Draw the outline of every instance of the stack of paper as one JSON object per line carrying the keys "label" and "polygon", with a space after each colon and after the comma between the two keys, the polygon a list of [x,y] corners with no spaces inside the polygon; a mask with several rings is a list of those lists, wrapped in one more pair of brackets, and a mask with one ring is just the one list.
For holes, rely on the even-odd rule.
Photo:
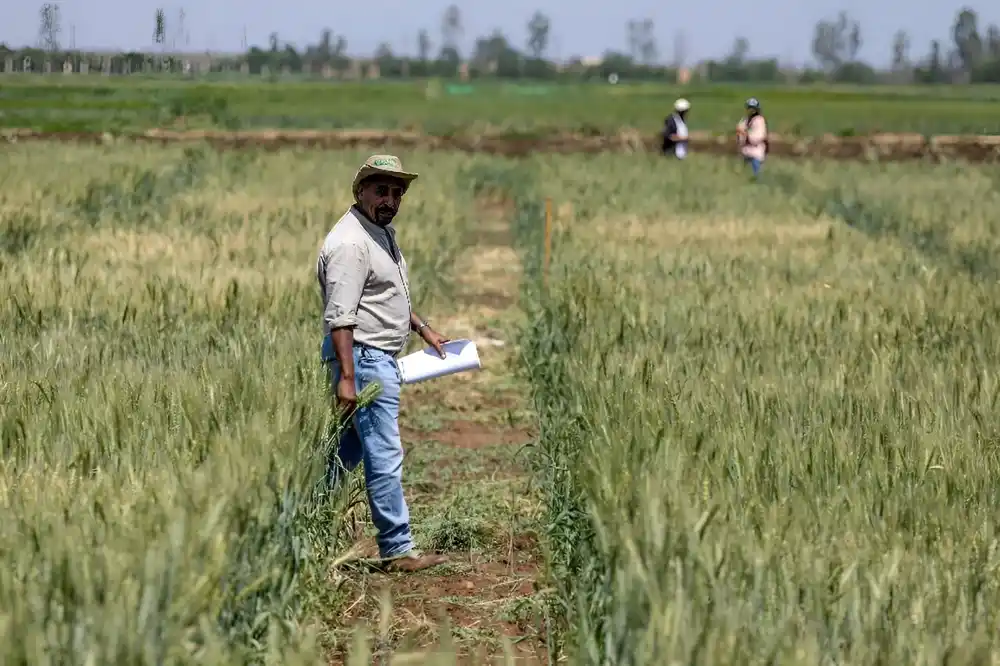
{"label": "stack of paper", "polygon": [[443,359],[438,355],[437,351],[430,347],[403,357],[398,360],[400,370],[404,384],[411,384],[459,372],[481,368],[478,351],[474,342],[466,339],[448,341],[441,346],[447,355]]}

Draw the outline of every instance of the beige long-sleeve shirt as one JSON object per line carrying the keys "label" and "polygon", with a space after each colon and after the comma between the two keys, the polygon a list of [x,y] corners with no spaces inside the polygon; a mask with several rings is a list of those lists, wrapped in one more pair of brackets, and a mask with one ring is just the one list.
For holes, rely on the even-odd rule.
{"label": "beige long-sleeve shirt", "polygon": [[316,272],[322,295],[323,307],[322,323],[324,336],[328,336],[333,329],[348,327],[353,329],[355,341],[397,355],[405,346],[410,330],[411,306],[406,262],[395,243],[394,230],[390,224],[384,227],[374,224],[353,206],[333,227],[326,237],[319,253]]}
{"label": "beige long-sleeve shirt", "polygon": [[761,161],[765,160],[766,152],[764,142],[767,136],[767,129],[766,122],[763,116],[757,115],[748,123],[746,117],[742,118],[738,124],[738,128],[747,132],[746,136],[740,138],[740,150],[742,155],[749,158],[755,158]]}

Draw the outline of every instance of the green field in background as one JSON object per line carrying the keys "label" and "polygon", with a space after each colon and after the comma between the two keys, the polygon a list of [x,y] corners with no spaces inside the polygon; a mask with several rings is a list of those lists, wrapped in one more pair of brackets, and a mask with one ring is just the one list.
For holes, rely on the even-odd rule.
{"label": "green field in background", "polygon": [[427,81],[345,83],[297,80],[277,82],[133,77],[108,80],[98,76],[71,78],[9,75],[0,78],[0,128],[24,127],[44,131],[134,131],[176,124],[182,116],[186,127],[230,129],[321,129],[374,128],[418,130],[437,135],[489,129],[525,134],[569,130],[609,132],[626,126],[645,132],[657,132],[678,95],[692,101],[691,130],[730,132],[739,120],[746,97],[759,97],[774,132],[813,135],[827,132],[846,135],[879,131],[933,134],[1000,134],[1000,86],[899,87],[706,85],[685,87],[654,84],[529,84],[478,82],[462,85]]}

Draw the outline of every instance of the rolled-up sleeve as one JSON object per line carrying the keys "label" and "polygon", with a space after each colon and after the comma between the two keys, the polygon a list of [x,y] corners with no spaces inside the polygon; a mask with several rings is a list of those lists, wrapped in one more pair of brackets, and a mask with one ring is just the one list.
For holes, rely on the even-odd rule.
{"label": "rolled-up sleeve", "polygon": [[325,288],[327,299],[324,312],[324,320],[331,330],[341,328],[352,328],[358,325],[357,312],[369,270],[369,259],[366,248],[356,243],[339,243],[330,249],[326,257]]}

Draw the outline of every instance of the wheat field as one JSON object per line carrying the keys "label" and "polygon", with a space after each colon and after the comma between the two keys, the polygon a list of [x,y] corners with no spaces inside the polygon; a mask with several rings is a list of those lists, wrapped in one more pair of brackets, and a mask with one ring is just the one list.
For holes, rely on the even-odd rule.
{"label": "wheat field", "polygon": [[771,162],[760,184],[751,184],[739,163],[704,159],[666,166],[645,156],[607,157],[581,164],[561,157],[537,158],[530,178],[499,171],[486,180],[520,194],[521,228],[528,253],[540,248],[538,198],[550,195],[557,215],[549,287],[535,289],[524,359],[531,372],[541,429],[538,475],[545,488],[550,567],[561,596],[563,645],[572,664],[765,664],[994,663],[999,657],[998,521],[1000,321],[1000,187],[991,171],[955,165],[933,167]]}
{"label": "wheat field", "polygon": [[[532,454],[545,570],[535,600],[547,608],[549,659],[577,664],[751,663],[978,664],[997,660],[998,440],[1000,277],[1000,180],[987,168],[771,161],[755,185],[736,161],[698,156],[681,165],[645,155],[540,156],[518,161],[419,151],[401,157],[421,175],[399,229],[418,309],[430,313],[455,301],[455,265],[467,274],[487,231],[480,211],[483,195],[504,199],[523,268],[520,328],[510,334],[530,386],[539,435]],[[359,536],[342,524],[350,497],[327,497],[320,482],[332,430],[325,377],[319,364],[319,296],[312,267],[321,238],[349,203],[348,183],[367,151],[216,152],[202,148],[35,144],[8,149],[0,192],[0,543],[0,658],[5,663],[329,663],[331,628],[351,602],[329,571]],[[553,201],[555,231],[547,280],[543,275],[543,198]],[[492,465],[466,449],[455,464]],[[418,513],[432,515],[434,498],[424,497]]]}
{"label": "wheat field", "polygon": [[[321,305],[314,270],[317,250],[329,228],[350,204],[350,182],[365,152],[216,153],[198,148],[91,147],[38,144],[7,149],[0,201],[0,427],[3,448],[0,495],[0,659],[5,663],[322,663],[324,652],[310,618],[338,603],[337,591],[326,580],[328,564],[349,546],[340,527],[341,499],[325,497],[321,480],[332,428],[325,376],[318,361]],[[455,182],[469,157],[409,154],[403,163],[427,175],[408,197],[406,222],[398,232],[411,264],[414,302],[427,312],[448,297],[449,282],[441,278],[466,240],[468,196]]]}

